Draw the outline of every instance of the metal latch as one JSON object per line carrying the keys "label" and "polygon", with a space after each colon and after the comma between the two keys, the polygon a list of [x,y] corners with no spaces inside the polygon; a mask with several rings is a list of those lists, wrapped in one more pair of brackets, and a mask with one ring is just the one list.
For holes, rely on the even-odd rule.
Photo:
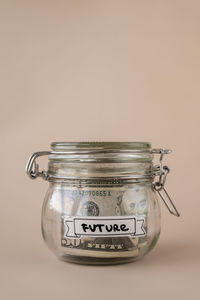
{"label": "metal latch", "polygon": [[163,201],[167,208],[169,212],[175,216],[179,217],[180,215],[170,196],[169,195],[164,186],[165,186],[167,176],[170,171],[171,170],[167,167],[169,166],[163,166],[163,158],[164,154],[172,153],[171,152],[171,150],[167,149],[152,149],[151,153],[152,152],[154,154],[160,154],[160,161],[159,165],[154,167],[155,173],[155,174],[159,176],[158,181],[154,181],[152,184],[154,189],[159,195]]}

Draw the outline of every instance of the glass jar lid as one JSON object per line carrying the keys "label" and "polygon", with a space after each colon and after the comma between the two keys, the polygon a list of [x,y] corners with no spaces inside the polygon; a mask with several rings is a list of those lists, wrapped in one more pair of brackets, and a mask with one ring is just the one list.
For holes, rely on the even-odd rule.
{"label": "glass jar lid", "polygon": [[129,163],[134,161],[141,162],[139,161],[151,162],[153,157],[151,150],[151,144],[147,142],[55,142],[51,144],[52,151],[49,156],[49,161],[57,160],[65,162],[90,163],[88,162],[105,163],[116,163],[125,162]]}

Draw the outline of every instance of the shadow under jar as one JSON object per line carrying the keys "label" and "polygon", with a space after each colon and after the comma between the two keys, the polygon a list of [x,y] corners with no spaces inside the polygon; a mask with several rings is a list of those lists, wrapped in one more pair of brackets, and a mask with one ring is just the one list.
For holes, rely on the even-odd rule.
{"label": "shadow under jar", "polygon": [[[159,194],[171,213],[177,216],[180,216],[164,187],[169,168],[162,164],[163,156],[171,150],[151,149],[151,144],[144,142],[60,142],[51,144],[52,151],[35,152],[29,159],[26,170],[31,180],[40,177],[50,182],[45,198],[42,211],[42,234],[46,243],[59,259],[71,262],[85,264],[111,264],[131,262],[140,259],[152,249],[158,240],[160,232],[160,209],[157,197]],[[35,158],[48,154],[49,161],[48,170],[40,172]],[[154,154],[160,154],[160,163],[154,166],[153,161]]]}

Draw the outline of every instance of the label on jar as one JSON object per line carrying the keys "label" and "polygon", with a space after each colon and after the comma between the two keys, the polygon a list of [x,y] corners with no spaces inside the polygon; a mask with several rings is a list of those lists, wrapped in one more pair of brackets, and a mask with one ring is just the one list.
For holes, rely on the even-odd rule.
{"label": "label on jar", "polygon": [[81,238],[81,236],[91,236],[96,237],[103,236],[101,237],[114,236],[127,236],[129,235],[133,237],[137,237],[147,235],[143,226],[145,219],[141,217],[139,218],[135,216],[109,216],[107,217],[64,217],[63,221],[66,228],[64,235],[64,238]]}

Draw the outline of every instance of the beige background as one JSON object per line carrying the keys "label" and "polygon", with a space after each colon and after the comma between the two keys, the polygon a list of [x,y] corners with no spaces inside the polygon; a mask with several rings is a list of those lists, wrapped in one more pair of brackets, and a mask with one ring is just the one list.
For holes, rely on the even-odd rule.
{"label": "beige background", "polygon": [[[0,286],[1,299],[85,299],[199,299],[200,260],[199,215],[200,210],[199,191],[199,164],[200,66],[200,1],[193,1],[117,0],[43,1],[7,1],[0,1],[0,16],[1,46],[0,50],[1,152],[1,180],[0,227],[1,240],[0,251]],[[89,141],[150,141],[154,147],[162,147],[173,148],[173,153],[164,160],[172,168],[167,184],[168,189],[181,213],[181,218],[172,217],[162,204],[162,232],[158,245],[146,258],[136,263],[116,266],[100,267],[81,266],[60,262],[49,252],[42,240],[40,229],[40,215],[43,198],[48,184],[41,180],[33,181],[29,180],[24,171],[27,159],[34,151],[48,150],[51,141]],[[41,163],[45,168],[46,162],[45,158]]]}

